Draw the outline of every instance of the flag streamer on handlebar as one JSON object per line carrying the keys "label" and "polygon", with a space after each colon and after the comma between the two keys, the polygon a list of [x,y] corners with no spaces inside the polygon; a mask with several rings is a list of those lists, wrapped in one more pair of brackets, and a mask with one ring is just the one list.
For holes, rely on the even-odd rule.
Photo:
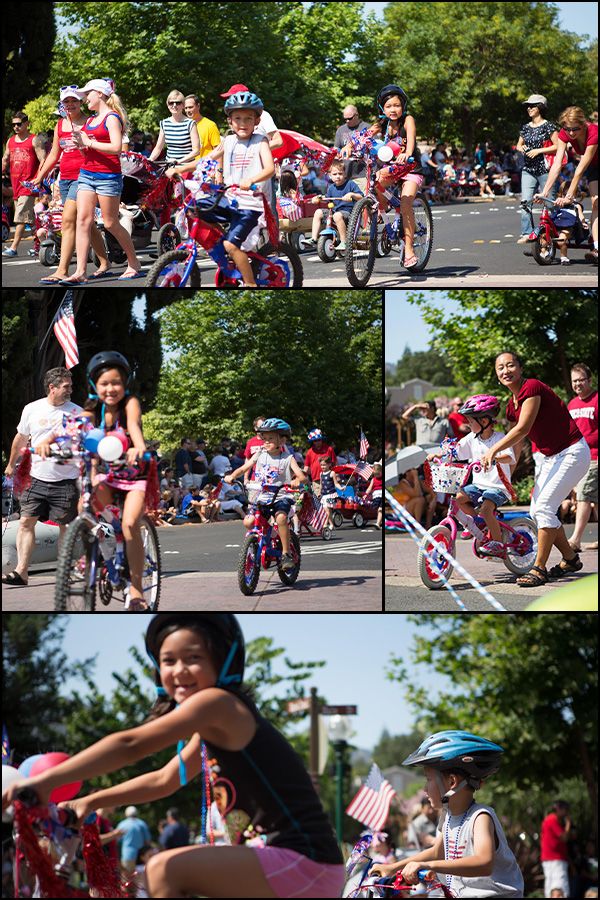
{"label": "flag streamer on handlebar", "polygon": [[346,809],[345,813],[375,831],[380,830],[387,820],[392,798],[396,795],[396,791],[383,775],[377,764],[373,763],[367,779]]}

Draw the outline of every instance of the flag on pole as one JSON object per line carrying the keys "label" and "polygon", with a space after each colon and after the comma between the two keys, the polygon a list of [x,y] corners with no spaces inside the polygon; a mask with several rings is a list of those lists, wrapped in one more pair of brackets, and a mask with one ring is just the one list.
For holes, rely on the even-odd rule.
{"label": "flag on pole", "polygon": [[328,522],[328,517],[327,512],[317,497],[313,495],[312,497],[313,505],[312,515],[308,522],[308,524],[318,532],[320,532]]}
{"label": "flag on pole", "polygon": [[75,326],[75,322],[73,304],[73,291],[67,291],[53,321],[53,327],[55,335],[65,355],[65,363],[67,370],[72,368],[79,363],[79,356]]}
{"label": "flag on pole", "polygon": [[361,428],[360,439],[359,456],[361,459],[365,459],[370,446],[368,441],[364,433]]}
{"label": "flag on pole", "polygon": [[356,463],[354,471],[360,476],[366,480],[370,479],[373,473],[373,468],[370,464],[362,460]]}
{"label": "flag on pole", "polygon": [[11,756],[10,749],[9,740],[7,731],[5,723],[2,727],[2,758],[1,756],[2,765],[9,765]]}
{"label": "flag on pole", "polygon": [[354,818],[375,832],[382,829],[388,817],[390,804],[396,793],[392,786],[384,777],[378,766],[374,763],[365,782],[361,787],[354,798],[346,809],[346,814]]}

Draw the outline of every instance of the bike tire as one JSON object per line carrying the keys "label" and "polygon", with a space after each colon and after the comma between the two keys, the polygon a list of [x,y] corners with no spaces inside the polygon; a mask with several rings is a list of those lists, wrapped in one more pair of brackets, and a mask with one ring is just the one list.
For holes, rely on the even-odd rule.
{"label": "bike tire", "polygon": [[[510,527],[524,536],[531,544],[531,551],[524,556],[519,554],[515,551],[507,550],[507,554],[503,561],[507,569],[513,574],[520,576],[527,574],[535,562],[537,551],[537,529],[534,522],[530,519],[524,517],[510,521]],[[510,536],[510,532],[506,532],[502,539],[507,540]]]}
{"label": "bike tire", "polygon": [[144,545],[144,570],[142,582],[143,586],[144,599],[148,606],[148,612],[157,612],[160,600],[162,576],[162,568],[160,550],[160,544],[156,528],[153,521],[147,516],[143,516],[141,520],[142,537]]}
{"label": "bike tire", "polygon": [[345,259],[346,275],[351,285],[360,288],[365,287],[371,276],[374,264],[377,242],[377,235],[375,230],[375,240],[371,237],[373,216],[377,219],[378,212],[376,202],[370,197],[365,197],[357,201],[353,208],[348,222]]}
{"label": "bike tire", "polygon": [[50,267],[58,264],[60,260],[60,252],[57,253],[57,249],[56,245],[41,245],[38,254],[39,262],[45,266]]}
{"label": "bike tire", "polygon": [[258,251],[260,255],[266,258],[272,255],[288,261],[290,270],[290,282],[286,287],[296,289],[301,288],[303,283],[303,266],[299,254],[292,244],[286,241],[282,241],[276,245],[268,243]]}
{"label": "bike tire", "polygon": [[419,272],[425,269],[431,255],[433,243],[433,230],[434,232],[433,219],[429,205],[423,196],[417,195],[414,200],[413,204],[413,208],[415,216],[415,230],[414,241],[415,255],[418,259],[418,263],[410,268],[409,272]]}
{"label": "bike tire", "polygon": [[256,534],[248,534],[245,539],[240,554],[237,573],[239,588],[244,595],[250,596],[254,593],[259,579],[260,571],[260,560],[258,552],[259,544],[258,538]]}
{"label": "bike tire", "polygon": [[[96,602],[96,577],[100,554],[97,540],[91,533],[89,525],[79,516],[68,526],[58,557],[55,588],[55,612],[95,611]],[[74,571],[80,560],[85,560],[83,570],[79,568],[74,579]]]}
{"label": "bike tire", "polygon": [[532,254],[537,264],[545,267],[553,264],[556,254],[556,246],[552,240],[548,243],[544,235],[540,233],[532,244]]}
{"label": "bike tire", "polygon": [[157,237],[157,250],[159,257],[176,249],[177,245],[181,242],[181,237],[179,229],[172,222],[168,222],[160,228]]}
{"label": "bike tire", "polygon": [[[293,585],[296,581],[299,575],[301,564],[301,558],[300,541],[298,535],[292,531],[290,533],[290,553],[295,562],[294,568],[289,570],[284,570],[281,566],[281,562],[280,557],[277,561],[277,569],[279,577],[282,583],[287,586]],[[279,537],[278,542],[278,547],[281,548],[281,542]]]}
{"label": "bike tire", "polygon": [[[168,287],[176,288],[182,286],[181,281],[177,279],[178,271],[189,257],[189,252],[185,249],[171,251],[160,256],[149,270],[146,287]],[[191,270],[189,277],[184,286],[188,286],[192,288],[199,288],[201,284],[200,270],[195,264]],[[179,271],[180,278],[183,271]]]}
{"label": "bike tire", "polygon": [[334,241],[331,235],[322,235],[318,237],[317,248],[317,253],[321,261],[325,263],[330,263],[335,261],[336,253]]}
{"label": "bike tire", "polygon": [[418,555],[418,570],[422,583],[431,590],[442,589],[451,576],[454,566],[442,557],[439,566],[439,572],[436,571],[437,566],[431,562],[424,551],[433,549],[434,542],[439,541],[452,553],[452,540],[450,530],[444,526],[435,526],[429,530],[427,538],[423,538],[419,546]]}

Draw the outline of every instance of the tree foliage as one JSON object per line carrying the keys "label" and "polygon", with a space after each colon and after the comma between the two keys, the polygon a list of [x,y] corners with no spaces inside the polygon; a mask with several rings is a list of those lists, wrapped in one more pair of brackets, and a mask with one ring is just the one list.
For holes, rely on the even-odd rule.
{"label": "tree foliage", "polygon": [[3,7],[2,57],[5,65],[3,76],[3,106],[5,110],[5,125],[8,116],[19,110],[44,87],[49,72],[56,31],[53,2],[7,2]]}
{"label": "tree foliage", "polygon": [[435,350],[412,351],[407,345],[401,357],[398,361],[392,374],[387,377],[386,384],[397,385],[404,383],[413,378],[420,378],[428,381],[435,385],[447,385],[453,382],[454,376],[448,361]]}

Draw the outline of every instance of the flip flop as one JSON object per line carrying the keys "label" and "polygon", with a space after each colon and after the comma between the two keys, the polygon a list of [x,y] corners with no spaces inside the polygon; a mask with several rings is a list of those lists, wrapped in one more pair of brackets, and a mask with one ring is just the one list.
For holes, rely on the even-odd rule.
{"label": "flip flop", "polygon": [[403,261],[403,267],[409,269],[413,267],[418,264],[418,259],[414,254]]}
{"label": "flip flop", "polygon": [[63,280],[60,276],[58,278],[50,276],[40,279],[39,284],[61,284]]}
{"label": "flip flop", "polygon": [[146,272],[144,272],[139,271],[134,274],[130,275],[122,274],[124,275],[119,276],[118,280],[131,280],[139,278],[145,277]]}
{"label": "flip flop", "polygon": [[73,280],[65,279],[61,280],[58,284],[69,287],[78,286],[82,286],[88,283],[87,277],[82,279],[71,279]]}
{"label": "flip flop", "polygon": [[15,571],[2,576],[2,583],[11,586],[18,587],[22,587],[27,586],[28,582],[24,581],[20,575]]}
{"label": "flip flop", "polygon": [[111,270],[107,269],[102,271],[90,274],[88,277],[89,280],[97,280],[105,277],[109,277],[111,274]]}

